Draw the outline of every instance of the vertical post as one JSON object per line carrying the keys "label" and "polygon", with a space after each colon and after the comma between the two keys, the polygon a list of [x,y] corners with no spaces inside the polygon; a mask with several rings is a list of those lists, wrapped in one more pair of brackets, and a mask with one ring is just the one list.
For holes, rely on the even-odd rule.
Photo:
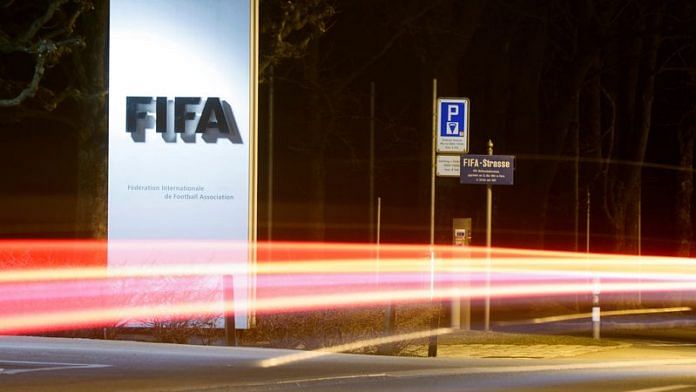
{"label": "vertical post", "polygon": [[376,243],[378,251],[378,258],[379,256],[379,252],[381,240],[381,197],[377,197],[377,224],[376,239]]}
{"label": "vertical post", "polygon": [[590,250],[590,197],[591,195],[589,187],[587,188],[586,199],[586,252],[589,256]]}
{"label": "vertical post", "polygon": [[[437,335],[433,334],[429,337],[428,352],[428,357],[437,357],[438,347],[438,342]],[[440,304],[438,303],[432,316],[431,323],[431,332],[433,332],[439,328],[440,320]]]}
{"label": "vertical post", "polygon": [[433,89],[432,112],[432,137],[431,160],[431,194],[430,217],[430,245],[432,249],[434,244],[435,228],[435,203],[436,181],[436,164],[437,122],[437,79],[433,79]]}
{"label": "vertical post", "polygon": [[[386,308],[384,323],[384,336],[389,336],[393,335],[396,319],[396,312],[393,303],[389,302]],[[378,352],[383,355],[393,355],[393,343],[386,343],[388,344],[383,344],[378,347]]]}
{"label": "vertical post", "polygon": [[234,302],[234,280],[233,275],[223,275],[223,291],[224,309],[225,331],[225,341],[227,346],[237,346],[238,344],[236,332]]}
{"label": "vertical post", "polygon": [[[600,280],[596,273],[593,279],[592,302],[592,316],[593,338],[599,341],[600,337],[601,320],[600,297]],[[589,261],[590,247],[591,199],[591,194],[589,188],[587,189],[586,212],[586,253]]]}
{"label": "vertical post", "polygon": [[[492,209],[493,193],[491,184],[487,184],[486,189],[486,245],[487,251],[486,264],[485,297],[484,320],[484,331],[490,331],[490,306],[491,300],[490,296],[491,264],[492,229]],[[488,148],[488,155],[493,155],[493,143],[490,139],[487,146]]]}
{"label": "vertical post", "polygon": [[578,253],[579,245],[579,232],[580,206],[579,173],[580,175],[579,154],[579,134],[580,132],[579,127],[576,127],[575,137],[574,176],[574,245],[573,250]]}
{"label": "vertical post", "polygon": [[[431,263],[434,263],[434,250],[435,228],[435,203],[436,181],[436,154],[437,132],[437,79],[433,79],[432,116],[432,127],[431,134],[432,138],[431,155],[431,195],[430,218],[430,251]],[[429,337],[428,352],[428,357],[437,357],[437,336],[433,334]],[[431,321],[431,329],[434,330],[439,327],[439,305]],[[434,289],[434,274],[431,274],[431,293]]]}
{"label": "vertical post", "polygon": [[374,225],[375,219],[374,203],[375,183],[374,171],[375,161],[375,93],[375,82],[370,82],[370,98],[369,143],[369,194],[368,198],[369,202],[369,242],[372,242],[375,238],[375,229]]}
{"label": "vertical post", "polygon": [[[574,236],[573,251],[577,253],[579,250],[579,246],[580,208],[581,210],[580,203],[581,203],[580,196],[580,162],[579,158],[580,150],[580,127],[575,125],[574,156],[574,208]],[[575,309],[578,314],[580,311],[580,294],[576,292],[575,295]],[[579,114],[579,111],[575,112]]]}
{"label": "vertical post", "polygon": [[[388,301],[385,310],[385,315],[383,329],[383,336],[391,336],[394,332],[396,320],[396,310],[393,303]],[[377,257],[379,263],[381,259],[381,197],[377,197],[377,214],[376,235]],[[389,343],[378,346],[378,353],[384,355],[393,355],[393,343]]]}
{"label": "vertical post", "polygon": [[[274,68],[272,65],[269,69],[269,84],[268,107],[268,188],[267,193],[267,231],[266,236],[267,252],[265,256],[269,261],[273,259],[273,248],[272,244],[273,238],[274,199],[274,103],[275,99],[274,84]],[[254,281],[257,275],[254,272]]]}
{"label": "vertical post", "polygon": [[642,189],[641,189],[639,194],[638,209],[638,218],[637,227],[638,245],[637,243],[638,249],[638,255],[641,256],[642,254]]}
{"label": "vertical post", "polygon": [[638,306],[642,306],[642,258],[639,256],[642,256],[642,185],[639,193],[638,212],[638,222],[637,226],[638,232],[638,244],[639,266],[638,304]]}
{"label": "vertical post", "polygon": [[[452,286],[453,292],[451,297],[449,309],[450,313],[450,328],[455,329],[461,329],[461,310],[460,297],[457,289],[459,285],[457,284]],[[459,241],[457,236],[459,228],[456,223],[458,219],[453,219],[452,228],[452,245],[456,247],[456,246],[461,245],[457,242]],[[448,274],[452,275],[452,268],[447,268]],[[450,263],[458,258],[452,257],[450,259]]]}
{"label": "vertical post", "polygon": [[377,280],[378,288],[381,288],[381,255],[380,251],[381,235],[381,197],[377,198],[376,235],[376,252],[375,257],[376,255],[377,269]]}
{"label": "vertical post", "polygon": [[600,340],[601,318],[601,311],[599,299],[600,291],[600,280],[596,275],[593,279],[592,314],[593,336],[595,340]]}
{"label": "vertical post", "polygon": [[273,73],[273,66],[271,66],[268,71],[269,76],[268,85],[268,200],[266,230],[266,241],[271,242],[273,239],[273,162],[273,146],[274,116],[273,109],[275,90],[273,79],[275,79],[275,75]]}
{"label": "vertical post", "polygon": [[376,253],[378,272],[378,285],[380,281],[379,275],[381,271],[381,197],[377,197],[377,211],[376,234]]}

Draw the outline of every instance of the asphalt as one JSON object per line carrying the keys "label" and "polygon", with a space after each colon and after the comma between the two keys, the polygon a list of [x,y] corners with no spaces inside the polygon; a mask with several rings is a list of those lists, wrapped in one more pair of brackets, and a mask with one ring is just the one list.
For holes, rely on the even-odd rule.
{"label": "asphalt", "polygon": [[90,340],[26,337],[0,337],[0,391],[100,391],[273,391],[277,390],[304,391],[488,391],[502,390],[529,391],[613,391],[630,392],[696,391],[696,347],[691,345],[651,343],[617,347],[611,350],[582,353],[572,357],[552,358],[412,358],[341,354],[330,354],[271,367],[262,367],[263,360],[307,353],[293,350],[215,347]]}

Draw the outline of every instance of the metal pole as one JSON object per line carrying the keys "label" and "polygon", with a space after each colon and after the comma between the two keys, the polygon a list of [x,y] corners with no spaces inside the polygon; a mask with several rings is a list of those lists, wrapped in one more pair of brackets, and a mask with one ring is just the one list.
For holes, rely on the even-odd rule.
{"label": "metal pole", "polygon": [[381,197],[377,197],[377,224],[376,239],[376,243],[378,251],[378,257],[379,255],[379,251],[381,240]]}
{"label": "metal pole", "polygon": [[237,346],[238,344],[236,332],[234,303],[234,279],[233,275],[223,275],[223,292],[225,315],[224,313],[225,325],[225,340],[227,346]]}
{"label": "metal pole", "polygon": [[[600,281],[599,277],[595,275],[593,278],[592,303],[592,316],[593,338],[599,341],[600,337],[601,319],[600,296]],[[589,188],[587,189],[586,212],[586,253],[589,261],[590,247],[590,235],[591,213],[591,194]]]}
{"label": "metal pole", "polygon": [[[431,263],[434,263],[434,249],[435,227],[435,203],[436,181],[436,156],[437,108],[437,79],[433,78],[432,116],[432,127],[431,134],[432,138],[431,155],[431,191],[430,226],[430,251]],[[437,356],[437,335],[434,334],[429,337],[428,354],[429,358]],[[439,305],[431,321],[431,329],[434,330],[438,328],[439,324]],[[431,294],[434,290],[434,275],[431,270]]]}
{"label": "metal pole", "polygon": [[[486,265],[485,298],[484,321],[484,331],[490,331],[490,304],[491,300],[490,296],[491,264],[492,229],[492,204],[493,198],[492,185],[488,184],[486,187],[486,246],[487,250]],[[488,155],[493,155],[493,144],[492,140],[488,140]]]}
{"label": "metal pole", "polygon": [[597,277],[593,277],[593,297],[592,301],[593,303],[592,312],[593,334],[593,338],[597,340],[601,339],[600,338],[601,320],[601,311],[599,299],[600,291],[600,279]]}
{"label": "metal pole", "polygon": [[639,194],[638,213],[638,222],[637,226],[638,234],[638,255],[641,256],[642,254],[642,188]]}
{"label": "metal pole", "polygon": [[587,189],[586,200],[586,252],[589,256],[590,250],[590,196],[591,196],[589,188]]}
{"label": "metal pole", "polygon": [[[378,289],[382,288],[381,287],[381,257],[380,250],[381,232],[380,234],[381,228],[381,197],[377,198],[376,235],[376,250],[375,254],[377,269],[377,281]],[[387,310],[391,304],[392,303],[387,303]]]}
{"label": "metal pole", "polygon": [[272,242],[273,209],[274,183],[274,69],[271,65],[269,69],[269,99],[268,103],[269,111],[268,140],[269,140],[268,155],[268,184],[267,217],[267,241]]}
{"label": "metal pole", "polygon": [[375,237],[375,229],[374,225],[375,215],[373,200],[374,202],[375,184],[374,172],[375,158],[375,82],[370,82],[370,122],[369,126],[370,130],[369,141],[369,220],[370,224],[369,229],[369,241],[373,241]]}
{"label": "metal pole", "polygon": [[[580,145],[580,126],[575,126],[574,150],[574,203],[574,238],[573,251],[577,253],[579,249],[579,238],[580,202],[581,204],[580,197],[580,162],[579,158],[580,150],[579,143]],[[580,313],[580,294],[576,292],[575,295],[575,308],[576,312]]]}
{"label": "metal pole", "polygon": [[[383,330],[386,337],[393,333],[395,318],[395,314],[392,302],[390,301],[386,304]],[[377,212],[376,235],[377,258],[378,268],[379,270],[381,260],[380,256],[381,236],[381,197],[377,197]],[[378,347],[378,351],[383,355],[393,355],[392,344],[385,344]],[[380,284],[381,286],[381,279]]]}
{"label": "metal pole", "polygon": [[574,202],[575,206],[574,217],[574,246],[573,250],[578,253],[579,245],[579,230],[580,208],[579,171],[580,173],[579,154],[579,134],[580,132],[579,127],[576,127],[575,138],[574,174]]}
{"label": "metal pole", "polygon": [[[386,305],[383,329],[383,336],[389,336],[394,333],[396,318],[396,308],[390,300]],[[379,265],[381,258],[380,259],[381,241],[381,197],[377,197],[377,212],[376,237],[377,255],[378,265]],[[385,355],[393,355],[393,344],[389,343],[378,346],[378,353]]]}
{"label": "metal pole", "polygon": [[267,207],[267,235],[266,233],[267,252],[266,256],[268,260],[273,260],[273,250],[272,243],[273,239],[274,197],[274,103],[275,99],[274,86],[274,68],[272,65],[269,69],[269,84],[268,107],[268,184]]}
{"label": "metal pole", "polygon": [[[638,223],[637,227],[638,231],[638,255],[642,257],[642,185],[639,192],[638,215]],[[639,275],[638,298],[638,305],[642,307],[642,258],[639,258]]]}
{"label": "metal pole", "polygon": [[437,111],[437,79],[433,79],[433,89],[432,112],[432,136],[431,159],[431,194],[430,217],[430,245],[432,249],[434,244],[435,228],[435,203],[436,181],[436,139],[437,125],[436,121]]}

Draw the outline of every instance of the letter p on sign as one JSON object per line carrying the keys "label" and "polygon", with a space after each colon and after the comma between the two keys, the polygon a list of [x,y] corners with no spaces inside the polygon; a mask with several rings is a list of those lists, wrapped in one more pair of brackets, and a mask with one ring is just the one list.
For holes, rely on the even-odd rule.
{"label": "letter p on sign", "polygon": [[446,133],[447,135],[458,136],[460,130],[459,123],[457,120],[457,117],[459,113],[459,106],[455,104],[451,104],[447,106],[447,114]]}
{"label": "letter p on sign", "polygon": [[448,113],[448,122],[451,122],[455,120],[453,118],[459,114],[459,105],[455,104],[450,104],[447,109]]}

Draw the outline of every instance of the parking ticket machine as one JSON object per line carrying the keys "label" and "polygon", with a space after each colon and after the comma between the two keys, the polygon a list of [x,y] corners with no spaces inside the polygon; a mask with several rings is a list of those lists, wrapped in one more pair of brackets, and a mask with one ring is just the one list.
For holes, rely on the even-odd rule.
{"label": "parking ticket machine", "polygon": [[[451,312],[452,328],[466,330],[470,330],[471,322],[471,302],[468,296],[453,298],[452,301]],[[453,218],[453,245],[458,246],[467,246],[471,244],[472,234],[472,218]],[[465,291],[469,288],[470,284],[467,277],[464,277],[461,282],[461,288]]]}
{"label": "parking ticket machine", "polygon": [[453,245],[458,246],[466,246],[471,244],[471,237],[472,239],[471,230],[472,222],[471,218],[453,218]]}

